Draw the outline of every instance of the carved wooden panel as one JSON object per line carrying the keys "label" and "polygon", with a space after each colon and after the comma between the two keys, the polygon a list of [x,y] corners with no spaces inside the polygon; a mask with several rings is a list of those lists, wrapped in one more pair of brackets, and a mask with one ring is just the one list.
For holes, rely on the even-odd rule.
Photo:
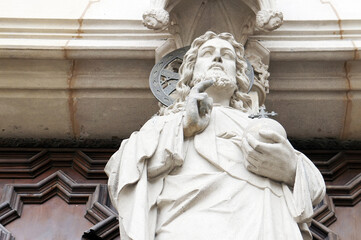
{"label": "carved wooden panel", "polygon": [[103,169],[108,160],[115,151],[114,149],[106,150],[108,149],[90,150],[58,149],[18,149],[10,148],[8,149],[1,149],[0,156],[0,178],[33,178],[48,170],[53,167],[71,167],[77,171],[88,179],[107,179]]}
{"label": "carved wooden panel", "polygon": [[[350,234],[359,232],[359,230],[353,222],[361,222],[361,210],[360,206],[361,194],[361,151],[349,151],[309,151],[305,153],[315,164],[321,172],[326,182],[327,194],[322,203],[318,206],[316,208],[311,227],[312,232],[314,239],[352,239],[357,240],[361,239],[361,234],[354,235],[358,237],[349,238]],[[353,209],[358,211],[353,218],[350,216],[338,221],[338,216],[348,209]]]}
{"label": "carved wooden panel", "polygon": [[[23,227],[13,234],[8,230],[20,228],[17,226],[29,226],[21,220],[24,206],[32,206],[26,212],[32,212],[36,209],[41,209],[41,213],[49,212],[49,206],[58,198],[65,203],[57,217],[70,219],[68,212],[79,215],[76,219],[83,218],[85,222],[89,222],[87,229],[83,229],[80,236],[74,239],[116,239],[119,235],[117,214],[111,206],[107,191],[106,176],[103,170],[106,163],[115,150],[96,150],[54,149],[0,149],[0,239],[14,239],[14,235],[23,240],[27,229]],[[25,239],[50,239],[44,234],[39,235],[35,238],[27,234]],[[82,215],[74,206],[84,206],[84,210]],[[23,221],[31,221],[32,217],[25,213]],[[44,221],[44,216],[38,215],[37,221]],[[79,224],[73,219],[73,228]],[[63,239],[65,235],[58,235],[59,239]],[[57,223],[52,217],[51,221]],[[53,207],[53,213],[57,210]],[[16,224],[17,218],[20,222]]]}
{"label": "carved wooden panel", "polygon": [[22,208],[21,216],[10,223],[6,224],[6,228],[11,232],[16,239],[26,240],[41,239],[61,240],[66,239],[80,239],[85,229],[91,228],[93,224],[88,219],[84,218],[87,208],[86,204],[69,204],[60,197],[58,196],[54,196],[41,204],[24,204]]}
{"label": "carved wooden panel", "polygon": [[[108,197],[106,185],[107,178],[103,170],[106,163],[116,149],[32,149],[8,148],[0,150],[0,240],[14,240],[16,221],[21,221],[23,215],[25,221],[29,221],[23,214],[24,205],[31,207],[38,204],[44,208],[56,198],[60,199],[65,204],[71,208],[73,204],[83,205],[84,209],[83,213],[80,217],[89,222],[89,228],[82,230],[82,239],[119,239],[118,220],[116,212],[112,206]],[[361,239],[361,235],[357,233],[357,227],[361,221],[361,151],[349,151],[312,150],[304,151],[320,170],[324,177],[327,188],[327,194],[322,203],[315,207],[315,214],[310,228],[314,239],[357,239]],[[13,236],[7,227],[14,231]]]}

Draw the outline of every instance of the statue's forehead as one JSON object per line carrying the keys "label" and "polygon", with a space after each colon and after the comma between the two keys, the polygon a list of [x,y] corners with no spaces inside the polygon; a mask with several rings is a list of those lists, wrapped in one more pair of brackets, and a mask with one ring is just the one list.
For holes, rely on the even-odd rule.
{"label": "statue's forehead", "polygon": [[220,48],[224,48],[232,50],[234,52],[235,52],[234,47],[226,40],[225,40],[218,38],[214,38],[209,40],[208,39],[205,43],[204,42],[200,48],[200,50],[208,47]]}

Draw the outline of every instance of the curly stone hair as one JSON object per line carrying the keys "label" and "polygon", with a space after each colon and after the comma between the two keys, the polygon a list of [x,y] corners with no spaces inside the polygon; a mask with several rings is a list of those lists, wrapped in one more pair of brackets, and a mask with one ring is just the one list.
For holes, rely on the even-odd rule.
{"label": "curly stone hair", "polygon": [[165,28],[168,26],[169,20],[169,13],[165,10],[160,8],[158,9],[152,9],[146,10],[143,14],[143,25],[151,29],[156,29],[155,27],[148,25],[145,21],[146,18],[149,17],[153,17],[161,26],[160,28],[164,29]]}
{"label": "curly stone hair", "polygon": [[[270,10],[262,10],[258,12],[256,16],[256,27],[261,30],[268,31],[272,31],[278,28],[282,25],[283,20],[283,16],[282,12]],[[279,18],[280,20],[280,22],[279,23],[272,26],[267,26],[267,25],[270,21],[273,18]]]}
{"label": "curly stone hair", "polygon": [[247,63],[244,57],[244,49],[242,45],[235,40],[232,34],[226,33],[217,34],[211,31],[207,31],[205,34],[195,39],[192,43],[190,48],[186,54],[184,55],[183,62],[179,70],[180,78],[176,87],[176,96],[173,104],[168,107],[161,107],[158,115],[166,115],[184,110],[186,98],[189,94],[192,87],[194,86],[193,81],[193,71],[197,59],[198,51],[203,44],[207,41],[216,38],[222,39],[227,41],[234,47],[236,54],[236,80],[238,89],[234,93],[231,99],[230,104],[231,107],[247,112],[252,109],[252,102],[250,97],[247,93],[250,83],[250,81],[245,72],[247,68]]}

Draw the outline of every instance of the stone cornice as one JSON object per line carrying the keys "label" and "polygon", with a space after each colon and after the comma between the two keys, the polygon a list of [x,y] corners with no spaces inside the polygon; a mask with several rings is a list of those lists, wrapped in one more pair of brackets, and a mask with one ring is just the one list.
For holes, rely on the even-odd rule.
{"label": "stone cornice", "polygon": [[[117,20],[95,19],[41,19],[1,18],[0,23],[0,53],[2,57],[62,59],[103,58],[129,58],[154,59],[156,49],[164,45],[167,39],[173,38],[171,34],[166,31],[158,32],[145,28],[140,20]],[[345,20],[339,21],[335,20],[305,21],[286,21],[280,28],[272,32],[266,33],[257,32],[248,39],[252,40],[261,41],[264,46],[270,50],[272,60],[354,60],[359,58],[361,45],[361,20]]]}
{"label": "stone cornice", "polygon": [[361,42],[361,20],[314,20],[312,21],[284,21],[283,25],[278,29],[272,32],[266,33],[256,33],[249,39],[261,41],[264,46],[270,50],[272,60],[321,60],[325,61],[330,60],[356,60],[360,58]]}
{"label": "stone cornice", "polygon": [[140,59],[154,59],[156,49],[164,44],[167,39],[172,37],[169,33],[163,32],[155,32],[145,28],[140,20],[119,20],[79,19],[10,19],[2,18],[0,21],[0,55],[4,58],[14,58],[79,59],[85,58],[100,59],[125,58]]}

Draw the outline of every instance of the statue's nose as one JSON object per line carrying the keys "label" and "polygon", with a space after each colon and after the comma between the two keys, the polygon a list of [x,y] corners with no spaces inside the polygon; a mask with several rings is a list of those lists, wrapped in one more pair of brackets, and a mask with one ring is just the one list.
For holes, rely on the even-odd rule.
{"label": "statue's nose", "polygon": [[217,56],[215,57],[214,57],[213,61],[216,62],[222,63],[223,62],[221,56]]}

